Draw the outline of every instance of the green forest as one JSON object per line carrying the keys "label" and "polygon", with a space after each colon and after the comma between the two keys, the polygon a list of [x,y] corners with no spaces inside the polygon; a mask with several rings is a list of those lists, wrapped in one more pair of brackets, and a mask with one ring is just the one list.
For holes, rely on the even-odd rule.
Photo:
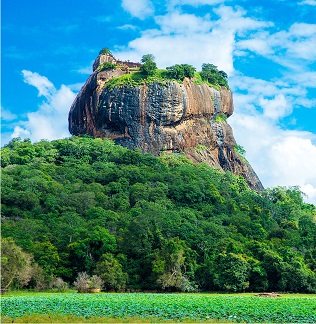
{"label": "green forest", "polygon": [[257,192],[250,190],[243,178],[210,167],[204,163],[194,164],[180,154],[163,154],[159,157],[124,148],[107,139],[84,137],[73,137],[66,139],[47,141],[43,140],[33,144],[28,140],[14,139],[1,150],[2,176],[2,260],[2,286],[11,289],[31,288],[47,290],[56,279],[73,285],[79,273],[85,272],[90,276],[98,275],[102,278],[105,291],[229,291],[233,292],[258,291],[316,292],[316,209],[314,205],[304,203],[302,194],[298,187],[278,187]]}

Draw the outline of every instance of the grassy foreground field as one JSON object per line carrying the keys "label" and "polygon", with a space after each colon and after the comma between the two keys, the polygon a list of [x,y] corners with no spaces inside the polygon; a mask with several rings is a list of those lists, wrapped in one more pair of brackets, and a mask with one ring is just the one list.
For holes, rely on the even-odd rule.
{"label": "grassy foreground field", "polygon": [[316,323],[316,295],[284,295],[280,298],[266,298],[258,297],[248,294],[223,295],[213,294],[163,294],[131,293],[113,294],[109,293],[91,294],[65,293],[21,293],[1,296],[1,312],[2,322],[55,323],[64,323],[85,322],[89,323],[136,322],[213,322],[230,323],[235,322],[258,323]]}

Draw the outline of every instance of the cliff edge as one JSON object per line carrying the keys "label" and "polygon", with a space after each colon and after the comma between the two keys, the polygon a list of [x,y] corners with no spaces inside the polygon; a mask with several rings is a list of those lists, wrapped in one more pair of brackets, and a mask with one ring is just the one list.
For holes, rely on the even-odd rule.
{"label": "cliff edge", "polygon": [[[218,91],[205,83],[197,84],[187,77],[182,83],[174,81],[154,82],[138,85],[127,85],[107,86],[107,82],[113,78],[131,73],[130,69],[137,68],[137,63],[116,61],[112,55],[107,54],[98,56],[93,66],[94,71],[80,91],[72,104],[69,114],[69,129],[71,134],[76,135],[88,134],[96,137],[109,138],[121,145],[131,149],[139,148],[143,151],[158,155],[162,152],[180,152],[184,154],[194,162],[205,162],[211,166],[243,176],[251,189],[262,190],[263,186],[251,166],[236,149],[236,144],[232,130],[226,119],[233,114],[233,101],[231,91],[222,86]],[[115,69],[100,69],[106,61],[116,65]]]}

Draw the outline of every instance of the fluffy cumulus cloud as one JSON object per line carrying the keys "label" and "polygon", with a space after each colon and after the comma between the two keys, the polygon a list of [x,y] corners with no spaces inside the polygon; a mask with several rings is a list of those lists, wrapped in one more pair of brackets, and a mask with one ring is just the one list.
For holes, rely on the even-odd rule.
{"label": "fluffy cumulus cloud", "polygon": [[299,185],[302,191],[306,193],[307,197],[307,201],[316,204],[316,171],[314,166],[316,159],[316,135],[309,132],[282,129],[279,125],[280,120],[291,113],[296,100],[298,100],[300,94],[305,94],[304,89],[297,87],[287,87],[284,82],[270,82],[242,76],[236,76],[233,79],[235,89],[234,93],[235,111],[234,115],[229,119],[229,123],[232,125],[237,143],[245,147],[247,152],[246,156],[249,161],[262,181],[265,187],[270,187],[282,185],[287,186]]}
{"label": "fluffy cumulus cloud", "polygon": [[259,114],[253,115],[237,113],[229,119],[229,123],[233,126],[235,137],[237,142],[247,148],[247,152],[246,156],[249,161],[262,181],[265,187],[282,186],[292,186],[299,185],[302,191],[308,196],[306,200],[316,205],[316,173],[315,169],[316,153],[316,146],[313,142],[316,138],[314,134],[306,132],[283,130]]}
{"label": "fluffy cumulus cloud", "polygon": [[75,97],[74,92],[67,86],[63,85],[58,89],[44,76],[39,75],[38,73],[25,70],[23,70],[22,74],[24,78],[24,82],[35,87],[38,91],[38,96],[44,97],[44,101],[40,105],[38,111],[27,113],[27,119],[15,127],[11,137],[12,138],[16,137],[29,138],[33,141],[38,141],[42,139],[46,139],[50,140],[60,138],[68,137],[69,135],[67,121],[68,111]]}
{"label": "fluffy cumulus cloud", "polygon": [[144,19],[154,14],[154,9],[153,5],[150,0],[136,0],[138,1],[132,0],[122,0],[122,5],[123,9],[130,13],[133,17],[136,17],[140,19]]}
{"label": "fluffy cumulus cloud", "polygon": [[281,65],[292,68],[295,70],[300,69],[300,64],[305,61],[312,63],[314,61],[316,56],[316,24],[299,23],[295,23],[290,26],[288,30],[274,31],[258,31],[248,38],[240,41],[236,45],[236,49],[243,50],[248,50],[268,58],[269,59],[276,62]]}
{"label": "fluffy cumulus cloud", "polygon": [[24,78],[24,82],[37,88],[38,92],[38,96],[43,96],[47,97],[47,98],[52,96],[56,90],[53,84],[44,76],[39,75],[38,73],[25,70],[22,70],[22,74]]}
{"label": "fluffy cumulus cloud", "polygon": [[[250,31],[258,30],[271,24],[246,17],[246,13],[243,9],[224,6],[209,6],[209,13],[203,16],[199,16],[194,14],[183,13],[179,8],[170,9],[166,14],[155,17],[156,29],[146,29],[139,38],[133,40],[128,44],[128,48],[114,53],[118,57],[127,57],[133,61],[139,61],[143,54],[152,53],[156,57],[156,61],[159,67],[164,67],[179,63],[188,63],[200,69],[202,64],[211,62],[216,64],[219,68],[229,74],[233,72],[233,52],[235,44],[235,36],[238,34],[244,34]],[[198,1],[197,3],[210,5],[219,3],[222,1]],[[176,1],[173,3],[182,4],[189,4],[194,1]]]}

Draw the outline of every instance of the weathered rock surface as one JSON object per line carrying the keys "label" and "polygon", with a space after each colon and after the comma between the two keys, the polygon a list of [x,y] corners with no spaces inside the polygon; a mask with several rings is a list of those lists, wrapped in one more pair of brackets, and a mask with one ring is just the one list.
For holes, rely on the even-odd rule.
{"label": "weathered rock surface", "polygon": [[261,190],[263,186],[252,168],[234,149],[236,144],[231,127],[224,121],[216,122],[216,117],[220,112],[228,117],[233,113],[233,107],[232,92],[223,87],[219,92],[205,84],[197,85],[189,79],[185,79],[182,85],[176,82],[156,83],[132,87],[128,86],[115,87],[111,89],[103,86],[108,79],[127,73],[118,68],[113,71],[106,71],[98,72],[97,67],[77,96],[69,112],[69,129],[71,134],[76,135],[90,134],[95,137],[108,138],[113,139],[116,143],[131,149],[139,148],[143,151],[158,155],[162,152],[182,152],[189,158],[195,162],[205,162],[214,167],[230,171],[245,178],[248,184],[252,189]]}

